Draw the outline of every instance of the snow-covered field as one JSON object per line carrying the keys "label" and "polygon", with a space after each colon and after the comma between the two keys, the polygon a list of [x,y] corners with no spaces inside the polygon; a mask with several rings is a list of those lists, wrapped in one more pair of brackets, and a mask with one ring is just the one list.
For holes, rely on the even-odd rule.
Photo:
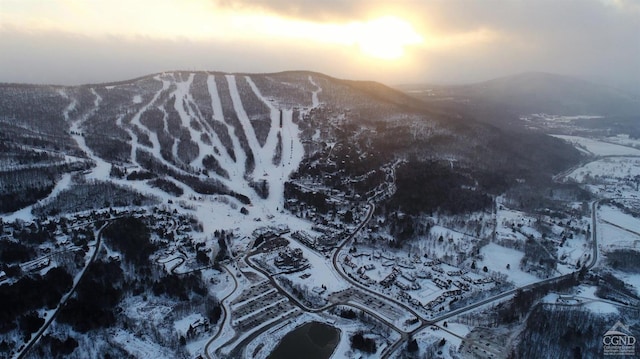
{"label": "snow-covered field", "polygon": [[602,181],[608,183],[616,183],[621,180],[632,178],[640,175],[640,157],[611,157],[601,159],[588,163],[583,166],[572,171],[567,177],[579,183],[586,183],[596,181]]}
{"label": "snow-covered field", "polygon": [[564,140],[575,145],[577,147],[583,149],[592,154],[598,156],[640,156],[640,150],[635,148],[605,142],[589,138],[576,136],[558,135],[553,135],[553,136]]}
{"label": "snow-covered field", "polygon": [[111,341],[125,350],[128,354],[137,359],[146,359],[169,358],[172,356],[172,352],[169,350],[151,341],[140,338],[127,331],[119,329],[110,337]]}
{"label": "snow-covered field", "polygon": [[631,249],[640,250],[640,219],[632,216],[623,212],[617,208],[609,206],[602,206],[598,212],[599,223],[597,228],[598,234],[598,244],[602,251],[609,251],[619,249]]}
{"label": "snow-covered field", "polygon": [[[494,243],[490,243],[480,249],[480,255],[484,258],[477,263],[479,267],[487,266],[490,271],[501,273],[507,276],[509,280],[519,286],[521,286],[540,281],[540,279],[533,275],[520,270],[519,265],[524,253],[516,250],[498,245]],[[509,265],[510,269],[507,269],[507,265]]]}

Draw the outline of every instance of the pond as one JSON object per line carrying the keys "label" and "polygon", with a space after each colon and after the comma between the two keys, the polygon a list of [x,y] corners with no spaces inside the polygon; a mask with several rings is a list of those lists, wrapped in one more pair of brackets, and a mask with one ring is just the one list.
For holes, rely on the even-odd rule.
{"label": "pond", "polygon": [[286,359],[290,358],[295,359],[303,358],[308,359],[326,359],[330,358],[338,343],[340,331],[336,328],[327,324],[318,322],[309,322],[288,333],[284,337],[275,349],[268,357],[268,359]]}

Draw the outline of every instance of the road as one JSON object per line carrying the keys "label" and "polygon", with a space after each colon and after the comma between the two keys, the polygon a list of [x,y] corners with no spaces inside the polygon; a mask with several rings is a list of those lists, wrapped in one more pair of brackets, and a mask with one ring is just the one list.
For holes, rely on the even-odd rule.
{"label": "road", "polygon": [[223,316],[221,318],[222,320],[219,331],[206,343],[204,350],[204,354],[207,359],[212,359],[209,353],[210,347],[215,340],[220,336],[224,328],[225,323],[229,315],[229,309],[227,309],[224,302],[234,294],[238,287],[238,283],[236,278],[229,270],[224,264],[222,267],[234,281],[234,289],[230,293],[220,300],[220,304],[222,308],[222,312]]}
{"label": "road", "polygon": [[77,278],[76,281],[69,292],[61,298],[60,302],[53,313],[47,318],[44,324],[32,337],[29,342],[25,345],[23,349],[16,354],[15,358],[22,359],[37,342],[55,319],[59,312],[64,306],[69,298],[74,294],[78,286],[84,278],[88,268],[96,259],[100,250],[102,242],[102,231],[112,222],[108,221],[98,230],[95,249],[91,257]]}
{"label": "road", "polygon": [[[467,312],[475,310],[482,306],[502,300],[522,290],[530,290],[543,285],[556,283],[576,274],[571,273],[548,279],[509,290],[493,296],[483,299],[465,307],[450,311],[442,315],[429,320],[423,318],[411,308],[376,291],[372,290],[352,279],[343,271],[339,262],[340,255],[346,246],[351,243],[354,238],[368,223],[371,219],[375,210],[374,202],[369,202],[366,216],[351,234],[337,247],[332,256],[332,264],[339,275],[352,285],[354,289],[366,292],[377,297],[382,297],[393,305],[414,315],[420,322],[420,326],[409,332],[405,332],[370,309],[358,304],[350,303],[334,303],[321,308],[310,308],[301,303],[280,286],[271,275],[250,261],[251,253],[244,256],[244,260],[250,267],[259,272],[269,279],[271,285],[301,309],[306,312],[316,313],[321,312],[337,305],[347,305],[364,311],[381,322],[400,333],[401,337],[390,346],[386,347],[381,354],[381,358],[389,358],[405,343],[408,338],[430,326]],[[598,256],[597,231],[597,208],[601,200],[591,202],[591,213],[592,227],[591,236],[593,251],[590,263],[585,266],[587,270],[591,269],[597,264]],[[241,344],[247,344],[265,331],[273,327],[278,322],[274,322],[259,329],[243,340]],[[213,338],[209,340],[205,348],[205,357],[211,358],[209,353],[211,344],[216,340],[222,331],[222,326],[220,330]],[[230,314],[228,309],[223,304],[223,309],[225,320]]]}
{"label": "road", "polygon": [[602,200],[596,200],[591,203],[591,209],[592,211],[591,216],[592,218],[591,235],[593,251],[591,262],[586,266],[587,270],[590,270],[597,264],[598,256],[597,229],[597,208]]}
{"label": "road", "polygon": [[[517,288],[512,289],[491,297],[487,298],[465,307],[454,310],[435,318],[431,320],[423,320],[423,324],[409,334],[413,335],[419,332],[429,326],[448,319],[455,316],[474,310],[480,307],[505,298],[514,294],[520,290],[526,290],[533,289],[542,285],[548,284],[560,281],[575,274],[575,272],[557,277],[551,278]],[[593,251],[591,261],[586,267],[587,271],[591,269],[597,264],[598,253],[597,234],[596,228],[597,224],[597,207],[602,200],[592,201],[591,206],[592,227],[591,235]],[[405,340],[398,340],[381,358],[389,358],[402,344]]]}

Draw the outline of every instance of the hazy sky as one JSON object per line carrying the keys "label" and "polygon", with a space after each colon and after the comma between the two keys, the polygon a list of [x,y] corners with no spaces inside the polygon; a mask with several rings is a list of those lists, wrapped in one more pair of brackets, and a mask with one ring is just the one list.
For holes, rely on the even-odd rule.
{"label": "hazy sky", "polygon": [[167,70],[214,70],[232,72],[270,72],[300,69],[317,71],[341,78],[378,80],[388,84],[427,82],[473,82],[526,71],[542,71],[572,75],[616,86],[640,87],[640,0],[397,0],[391,1],[369,0],[0,0],[0,82],[75,84],[121,80]]}

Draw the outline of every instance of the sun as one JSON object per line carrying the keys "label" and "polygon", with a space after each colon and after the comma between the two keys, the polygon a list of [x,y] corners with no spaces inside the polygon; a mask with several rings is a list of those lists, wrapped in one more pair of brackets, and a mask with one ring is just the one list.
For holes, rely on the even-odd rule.
{"label": "sun", "polygon": [[421,44],[424,38],[414,30],[410,23],[399,18],[390,16],[380,18],[363,23],[352,24],[351,28],[353,39],[363,54],[373,58],[385,60],[395,60],[401,58],[404,54],[406,46]]}

